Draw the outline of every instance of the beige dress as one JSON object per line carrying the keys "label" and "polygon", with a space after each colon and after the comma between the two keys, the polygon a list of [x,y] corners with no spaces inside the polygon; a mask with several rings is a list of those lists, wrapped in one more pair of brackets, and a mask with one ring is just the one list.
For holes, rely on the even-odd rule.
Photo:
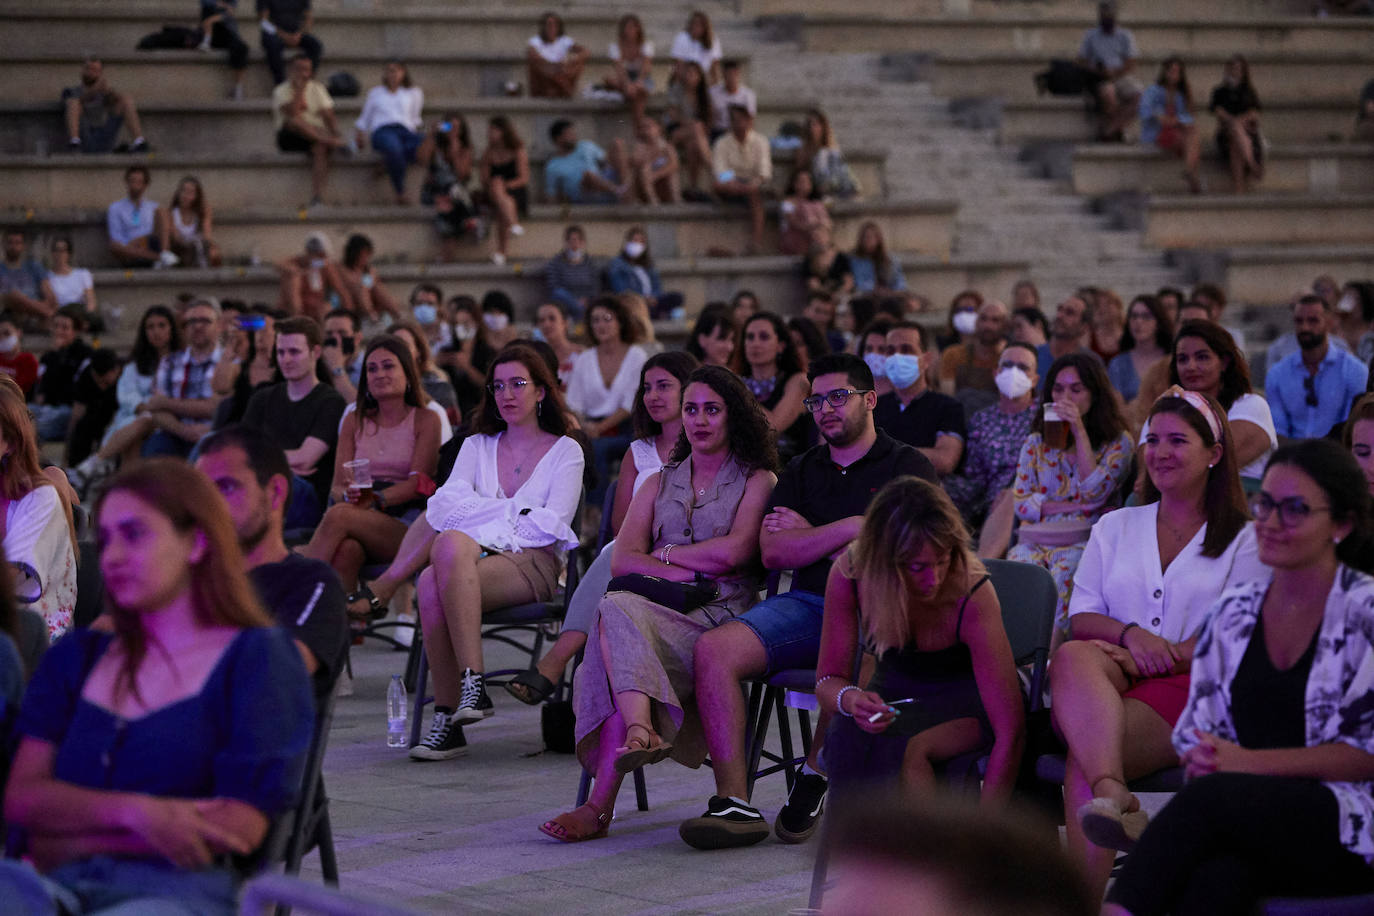
{"label": "beige dress", "polygon": [[[699,635],[747,610],[757,601],[762,569],[755,563],[731,576],[715,578],[720,591],[716,600],[685,615],[625,590],[610,592],[600,602],[598,628],[615,660],[608,673],[604,660],[601,639],[593,632],[575,678],[574,701],[578,758],[589,767],[596,758],[601,725],[615,711],[614,694],[633,689],[651,697],[652,725],[665,741],[674,743],[673,758],[689,766],[700,766],[707,753],[694,703],[693,652]],[[652,551],[669,544],[689,544],[728,534],[746,489],[748,473],[732,456],[722,467],[705,496],[693,498],[690,459],[667,466],[661,471],[652,524]]]}

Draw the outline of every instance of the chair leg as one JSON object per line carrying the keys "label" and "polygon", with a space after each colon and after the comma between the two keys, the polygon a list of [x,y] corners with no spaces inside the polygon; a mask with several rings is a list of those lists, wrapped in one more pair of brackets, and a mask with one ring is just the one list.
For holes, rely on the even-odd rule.
{"label": "chair leg", "polygon": [[776,715],[779,734],[783,773],[789,795],[795,780],[795,770],[797,766],[794,762],[794,753],[788,709],[785,700],[785,691],[775,700]]}
{"label": "chair leg", "polygon": [[749,721],[756,724],[746,745],[747,751],[747,788],[748,797],[752,798],[752,792],[757,776],[765,745],[773,703],[775,699],[773,691],[760,684],[754,684],[754,692],[762,694],[759,704],[755,704],[752,696],[750,706],[755,713]]}
{"label": "chair leg", "polygon": [[830,844],[828,840],[827,818],[824,812],[821,817],[820,836],[817,845],[816,859],[814,863],[808,903],[808,908],[817,911],[821,910],[823,897],[826,885]]}
{"label": "chair leg", "polygon": [[637,807],[639,811],[649,811],[649,806],[647,796],[646,782],[643,767],[634,770],[634,782]]}
{"label": "chair leg", "polygon": [[809,759],[811,753],[813,741],[813,735],[809,711],[805,709],[797,709],[799,728],[803,751],[804,758]]}
{"label": "chair leg", "polygon": [[419,670],[424,654],[422,631],[418,624],[414,627],[414,636],[408,653],[406,666],[403,678],[407,691],[414,695],[416,691],[416,686]]}
{"label": "chair leg", "polygon": [[339,885],[339,870],[332,837],[332,831],[328,808],[328,802],[325,798],[316,827],[316,841],[319,852],[323,879],[325,884],[336,887]]}
{"label": "chair leg", "polygon": [[[427,687],[428,670],[427,659],[422,649],[419,654],[419,659],[416,677],[416,686],[411,716],[411,727],[410,746],[418,745],[420,741],[421,725],[421,719],[426,702],[425,692]],[[420,640],[417,633],[416,643],[420,644]]]}

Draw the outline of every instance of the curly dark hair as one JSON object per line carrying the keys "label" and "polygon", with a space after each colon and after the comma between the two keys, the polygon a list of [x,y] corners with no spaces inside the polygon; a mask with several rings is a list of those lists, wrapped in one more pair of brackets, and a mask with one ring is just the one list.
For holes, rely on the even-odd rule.
{"label": "curly dark hair", "polygon": [[526,370],[532,383],[544,391],[544,402],[537,414],[537,422],[540,429],[558,436],[567,435],[569,427],[567,409],[555,374],[536,350],[526,344],[512,343],[495,355],[487,369],[482,396],[472,430],[478,434],[494,435],[507,429],[507,424],[500,414],[490,389],[498,365],[514,362],[520,363]]}
{"label": "curly dark hair", "polygon": [[623,343],[634,344],[640,339],[640,325],[618,297],[613,295],[604,295],[598,297],[591,302],[587,309],[584,321],[584,329],[589,340],[595,345],[596,339],[591,326],[591,317],[593,312],[598,309],[609,311],[616,317],[619,327],[619,338]]}
{"label": "curly dark hair", "polygon": [[1053,389],[1058,374],[1068,368],[1073,368],[1091,395],[1091,404],[1083,421],[1092,449],[1096,450],[1125,431],[1126,427],[1119,400],[1110,382],[1101,359],[1091,352],[1082,351],[1066,354],[1055,361],[1046,374],[1040,404],[1032,422],[1032,432],[1043,434],[1043,406],[1053,402]]}
{"label": "curly dark hair", "polygon": [[780,383],[794,374],[804,371],[802,359],[783,318],[774,312],[766,311],[758,311],[749,317],[740,330],[740,338],[735,351],[735,359],[739,367],[739,374],[743,376],[752,376],[752,368],[744,357],[744,341],[747,336],[748,328],[756,322],[764,321],[769,323],[783,348],[776,360],[777,375]]}
{"label": "curly dark hair", "polygon": [[647,373],[650,369],[660,369],[667,372],[676,378],[681,386],[685,387],[687,380],[700,363],[693,355],[684,351],[666,351],[654,355],[647,360],[642,368],[638,387],[632,407],[631,416],[635,437],[640,439],[654,437],[662,433],[662,425],[650,417],[643,403],[643,397]]}
{"label": "curly dark hair", "polygon": [[1185,338],[1198,338],[1224,363],[1217,398],[1226,411],[1243,395],[1251,392],[1252,388],[1247,361],[1229,332],[1213,321],[1194,319],[1184,322],[1179,328],[1170,348],[1170,384],[1180,384],[1177,366],[1177,351],[1179,342]]}
{"label": "curly dark hair", "polygon": [[[779,462],[775,434],[758,402],[735,374],[720,366],[702,366],[692,372],[683,388],[695,383],[705,384],[725,402],[727,423],[727,439],[730,450],[737,461],[749,472],[759,470],[776,471]],[[684,428],[670,458],[670,462],[680,462],[690,455],[691,447]]]}

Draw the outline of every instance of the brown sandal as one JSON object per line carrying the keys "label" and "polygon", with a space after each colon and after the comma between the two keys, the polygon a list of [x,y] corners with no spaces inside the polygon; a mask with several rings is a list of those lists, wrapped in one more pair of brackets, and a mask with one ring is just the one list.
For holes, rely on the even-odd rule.
{"label": "brown sandal", "polygon": [[[672,745],[664,742],[660,736],[648,726],[640,723],[633,723],[627,726],[625,746],[618,748],[615,763],[615,771],[620,775],[627,775],[642,766],[657,763],[668,757],[672,750]],[[637,728],[648,737],[631,736],[630,732]]]}
{"label": "brown sandal", "polygon": [[[579,807],[551,819],[540,826],[540,832],[549,837],[564,843],[573,843],[607,837],[611,815],[589,802]],[[589,817],[596,830],[587,830]]]}

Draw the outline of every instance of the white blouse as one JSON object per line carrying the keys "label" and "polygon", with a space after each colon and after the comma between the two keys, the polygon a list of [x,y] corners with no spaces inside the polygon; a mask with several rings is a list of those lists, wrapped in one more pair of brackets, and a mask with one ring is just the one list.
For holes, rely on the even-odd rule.
{"label": "white blouse", "polygon": [[576,44],[573,38],[565,34],[556,38],[551,42],[545,42],[540,35],[531,36],[528,42],[529,47],[534,49],[543,59],[551,63],[559,64],[564,62]]}
{"label": "white blouse", "polygon": [[59,306],[77,303],[84,305],[86,291],[93,288],[93,277],[90,271],[84,268],[73,268],[67,275],[59,275],[50,271],[47,278],[56,298]]}
{"label": "white blouse", "polygon": [[502,433],[494,435],[473,435],[464,441],[448,479],[427,502],[426,520],[437,531],[460,530],[483,546],[514,552],[556,544],[566,550],[576,547],[579,542],[571,527],[582,493],[584,458],[582,447],[567,435],[559,438],[541,458],[515,493],[506,495],[499,482],[496,452]]}
{"label": "white blouse", "polygon": [[631,410],[638,387],[642,368],[649,357],[639,345],[631,345],[609,386],[604,383],[599,366],[597,349],[592,347],[575,356],[566,392],[566,401],[569,408],[582,416],[598,419],[609,416],[620,409]]}
{"label": "white blouse", "polygon": [[637,473],[632,490],[632,496],[637,493],[649,476],[660,471],[664,465],[652,437],[633,440],[630,445],[630,453]]}
{"label": "white blouse", "polygon": [[369,134],[379,128],[392,124],[398,124],[413,132],[419,132],[422,122],[423,90],[418,87],[399,87],[393,92],[382,84],[369,90],[360,115],[355,124],[357,130]]}
{"label": "white blouse", "polygon": [[42,614],[47,624],[50,639],[54,640],[71,628],[77,592],[77,569],[70,528],[57,490],[52,485],[41,485],[8,506],[3,544],[5,558],[27,579],[20,586],[20,597],[29,601],[32,609]]}
{"label": "white blouse", "polygon": [[1110,511],[1095,524],[1075,574],[1068,615],[1097,612],[1123,623],[1137,623],[1141,628],[1172,642],[1181,642],[1199,633],[1214,602],[1228,587],[1269,576],[1269,571],[1259,560],[1253,525],[1247,523],[1218,558],[1204,557],[1201,552],[1207,528],[1205,523],[1162,573],[1156,530],[1159,503]]}
{"label": "white blouse", "polygon": [[722,51],[719,39],[715,38],[710,49],[703,48],[701,44],[684,30],[676,35],[671,46],[670,55],[672,59],[697,63],[700,67],[709,80],[711,64],[722,58]]}

